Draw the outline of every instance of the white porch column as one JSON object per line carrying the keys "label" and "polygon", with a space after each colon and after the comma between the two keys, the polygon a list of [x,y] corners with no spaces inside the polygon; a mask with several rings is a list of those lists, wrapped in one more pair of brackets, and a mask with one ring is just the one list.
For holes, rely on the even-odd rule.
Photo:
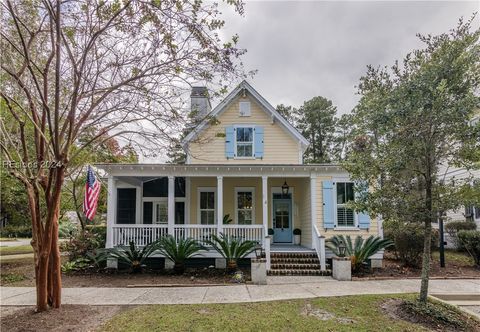
{"label": "white porch column", "polygon": [[262,176],[262,213],[264,232],[264,237],[265,239],[268,235],[268,177],[266,176]]}
{"label": "white porch column", "polygon": [[175,184],[174,180],[175,180],[174,176],[169,176],[168,179],[168,234],[173,236],[174,235],[175,213]]}
{"label": "white porch column", "polygon": [[223,233],[223,176],[217,176],[217,235],[219,235],[222,231]]}
{"label": "white porch column", "polygon": [[113,176],[109,175],[108,179],[107,198],[107,231],[106,248],[112,248],[114,244],[113,241],[113,227],[115,223],[115,215],[117,199],[116,181]]}
{"label": "white porch column", "polygon": [[311,221],[312,245],[313,245],[318,242],[316,242],[316,237],[317,235],[314,227],[316,223],[317,212],[316,199],[316,179],[317,181],[316,175],[312,174],[310,177],[310,203],[311,217]]}

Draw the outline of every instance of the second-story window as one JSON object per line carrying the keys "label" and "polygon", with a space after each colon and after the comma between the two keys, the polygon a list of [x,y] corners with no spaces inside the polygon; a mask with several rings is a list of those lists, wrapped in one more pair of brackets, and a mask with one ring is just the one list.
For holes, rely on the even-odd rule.
{"label": "second-story window", "polygon": [[243,157],[253,157],[254,131],[253,127],[236,127],[236,157],[242,158]]}

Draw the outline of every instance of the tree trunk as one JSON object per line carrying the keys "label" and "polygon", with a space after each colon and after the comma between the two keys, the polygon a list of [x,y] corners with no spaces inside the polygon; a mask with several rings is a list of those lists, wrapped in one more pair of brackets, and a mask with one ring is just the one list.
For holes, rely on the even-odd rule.
{"label": "tree trunk", "polygon": [[50,269],[49,273],[51,280],[51,289],[49,290],[49,294],[51,299],[51,303],[50,305],[54,308],[59,308],[61,304],[61,259],[58,240],[58,216],[53,226],[52,233],[52,242],[50,258]]}
{"label": "tree trunk", "polygon": [[428,294],[429,277],[430,263],[431,249],[431,245],[432,227],[430,219],[425,221],[424,228],[424,246],[422,264],[421,282],[420,297],[420,301],[426,303]]}
{"label": "tree trunk", "polygon": [[430,261],[431,251],[432,223],[433,210],[432,201],[432,181],[430,177],[427,177],[426,182],[425,208],[424,231],[424,246],[422,263],[421,284],[420,295],[419,300],[424,303],[427,303],[429,280]]}
{"label": "tree trunk", "polygon": [[46,197],[46,201],[48,208],[45,224],[42,222],[39,209],[38,210],[34,201],[38,202],[38,192],[32,189],[31,185],[26,186],[29,194],[29,204],[32,215],[32,224],[33,236],[32,243],[35,243],[34,248],[37,302],[36,312],[46,311],[49,305],[54,308],[59,308],[61,304],[61,268],[60,253],[58,245],[58,222],[60,211],[61,190],[64,180],[64,168],[58,168],[50,172],[49,176],[53,177],[51,194]]}

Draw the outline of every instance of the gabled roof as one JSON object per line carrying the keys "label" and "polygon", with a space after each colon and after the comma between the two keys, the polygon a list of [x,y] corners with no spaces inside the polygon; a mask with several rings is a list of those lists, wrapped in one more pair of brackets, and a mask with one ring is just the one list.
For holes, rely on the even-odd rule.
{"label": "gabled roof", "polygon": [[209,127],[211,122],[211,117],[217,117],[223,113],[238,94],[240,94],[244,88],[251,94],[262,107],[261,107],[265,112],[271,116],[289,133],[297,140],[301,143],[303,151],[309,146],[309,141],[294,127],[282,116],[277,112],[275,108],[252,87],[248,82],[244,80],[219,104],[209,113],[207,117],[192,130],[185,138],[182,142],[182,146],[184,146],[189,142],[197,137],[201,132]]}

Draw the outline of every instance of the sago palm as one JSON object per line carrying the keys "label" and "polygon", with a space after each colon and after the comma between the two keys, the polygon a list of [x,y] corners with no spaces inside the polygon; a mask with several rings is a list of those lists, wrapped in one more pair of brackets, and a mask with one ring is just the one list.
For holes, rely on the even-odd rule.
{"label": "sago palm", "polygon": [[207,241],[207,244],[211,245],[220,255],[226,259],[227,266],[227,270],[231,271],[235,271],[238,266],[238,260],[245,257],[249,254],[255,250],[256,242],[243,239],[225,235],[220,232],[220,236],[212,235],[210,240]]}
{"label": "sago palm", "polygon": [[389,247],[393,245],[392,241],[388,239],[383,239],[377,236],[370,235],[365,241],[361,236],[357,236],[353,244],[350,236],[336,235],[326,241],[326,246],[333,251],[335,255],[340,256],[339,247],[342,243],[346,246],[345,255],[351,258],[353,271],[358,271],[369,257],[381,250]]}
{"label": "sago palm", "polygon": [[122,248],[117,248],[107,249],[103,256],[105,259],[110,258],[117,258],[118,262],[122,262],[130,266],[133,273],[141,272],[143,268],[145,260],[151,256],[158,248],[157,242],[153,242],[147,245],[142,248],[137,247],[133,241],[130,241],[128,247],[124,249]]}
{"label": "sago palm", "polygon": [[198,255],[200,250],[205,250],[206,248],[197,241],[191,238],[181,238],[177,242],[173,236],[169,235],[161,238],[158,242],[159,246],[158,247],[159,252],[163,254],[167,258],[174,262],[174,269],[175,273],[179,274],[183,274],[185,270],[185,261],[193,256]]}

